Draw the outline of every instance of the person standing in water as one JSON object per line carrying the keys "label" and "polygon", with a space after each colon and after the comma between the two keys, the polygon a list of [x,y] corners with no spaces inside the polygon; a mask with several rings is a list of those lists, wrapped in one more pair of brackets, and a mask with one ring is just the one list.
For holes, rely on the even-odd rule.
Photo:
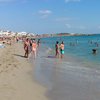
{"label": "person standing in water", "polygon": [[60,42],[56,41],[55,49],[56,55],[55,53],[55,57],[58,57],[59,59],[59,53],[60,55],[59,48],[59,43]]}
{"label": "person standing in water", "polygon": [[65,57],[64,56],[64,42],[62,41],[61,45],[60,43],[60,48],[61,58]]}
{"label": "person standing in water", "polygon": [[37,44],[38,48],[40,44],[40,39],[38,39]]}

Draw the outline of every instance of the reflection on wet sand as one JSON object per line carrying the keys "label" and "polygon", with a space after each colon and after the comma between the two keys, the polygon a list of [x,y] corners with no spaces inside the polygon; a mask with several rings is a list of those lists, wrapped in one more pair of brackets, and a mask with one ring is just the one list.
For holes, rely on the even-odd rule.
{"label": "reflection on wet sand", "polygon": [[49,100],[100,100],[100,84],[99,86],[100,80],[100,73],[93,69],[83,68],[76,66],[71,66],[70,63],[68,63],[64,64],[63,62],[58,59],[46,58],[44,57],[43,59],[39,59],[36,61],[35,62],[35,68],[34,72],[36,77],[35,77],[38,82],[43,85],[47,87],[48,91],[47,89],[46,96],[47,96]]}

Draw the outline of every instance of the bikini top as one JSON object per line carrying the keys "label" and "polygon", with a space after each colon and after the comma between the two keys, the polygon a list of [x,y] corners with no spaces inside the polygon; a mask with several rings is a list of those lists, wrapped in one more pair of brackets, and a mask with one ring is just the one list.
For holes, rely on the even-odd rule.
{"label": "bikini top", "polygon": [[32,43],[32,47],[35,48],[37,48],[37,44],[36,43]]}

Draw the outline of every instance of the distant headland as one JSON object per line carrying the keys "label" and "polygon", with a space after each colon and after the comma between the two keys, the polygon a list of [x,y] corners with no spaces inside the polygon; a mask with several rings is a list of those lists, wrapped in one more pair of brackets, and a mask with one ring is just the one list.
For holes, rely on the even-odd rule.
{"label": "distant headland", "polygon": [[94,34],[88,33],[90,34],[76,33],[52,33],[48,34],[50,33],[42,34],[33,33],[23,32],[16,32],[10,31],[6,30],[8,31],[0,30],[0,35],[1,39],[3,37],[28,37],[37,38],[50,37],[54,37],[58,36],[56,37],[63,36],[87,36],[96,35],[98,34]]}

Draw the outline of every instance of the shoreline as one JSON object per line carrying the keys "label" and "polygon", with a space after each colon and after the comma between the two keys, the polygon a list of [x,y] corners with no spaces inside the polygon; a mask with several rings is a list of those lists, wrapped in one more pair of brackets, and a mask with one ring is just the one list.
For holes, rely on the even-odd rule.
{"label": "shoreline", "polygon": [[32,72],[34,69],[27,60],[27,59],[23,57],[24,52],[22,47],[24,46],[20,43],[16,43],[11,45],[6,45],[5,48],[0,49],[0,54],[2,51],[2,54],[0,56],[0,98],[3,100],[33,100],[31,99],[38,100],[47,100],[46,95],[45,97],[46,88],[42,86],[35,81],[32,76],[33,76],[33,72]]}
{"label": "shoreline", "polygon": [[34,64],[34,69],[35,69],[33,73],[34,73],[35,78],[37,82],[41,84],[47,88],[46,95],[47,96],[49,100],[83,100],[99,100],[100,98],[100,84],[99,86],[100,80],[100,71],[90,68],[84,67],[84,66],[82,67],[77,64],[76,65],[66,61],[65,63],[63,60],[50,57],[49,58],[47,54],[45,54],[48,49],[43,48],[43,52],[41,49],[41,53],[37,57],[33,64]]}
{"label": "shoreline", "polygon": [[90,69],[83,67],[74,64],[74,65],[69,62],[71,59],[66,60],[66,62],[62,61],[64,60],[54,58],[51,56],[52,57],[48,57],[49,52],[50,48],[45,48],[43,45],[39,47],[38,55],[37,56],[35,60],[30,58],[28,59],[23,56],[24,54],[23,45],[21,42],[10,45],[6,45],[5,48],[1,49],[0,48],[0,53],[2,50],[2,54],[0,57],[0,82],[1,80],[0,87],[0,98],[3,100],[50,100],[95,100],[93,99],[98,100],[100,99],[100,85],[99,87],[100,79],[100,71],[96,70],[90,68]]}
{"label": "shoreline", "polygon": [[83,100],[99,100],[100,98],[100,84],[99,86],[100,80],[100,71],[89,68],[83,67],[76,65],[72,65],[68,62],[64,63],[62,60],[54,58],[48,58],[47,56],[43,55],[45,51],[43,51],[43,54],[42,54],[38,57],[34,63],[35,63],[34,68],[35,66],[34,74],[36,81],[37,81],[41,84],[47,88],[46,95],[49,99],[50,100]]}

